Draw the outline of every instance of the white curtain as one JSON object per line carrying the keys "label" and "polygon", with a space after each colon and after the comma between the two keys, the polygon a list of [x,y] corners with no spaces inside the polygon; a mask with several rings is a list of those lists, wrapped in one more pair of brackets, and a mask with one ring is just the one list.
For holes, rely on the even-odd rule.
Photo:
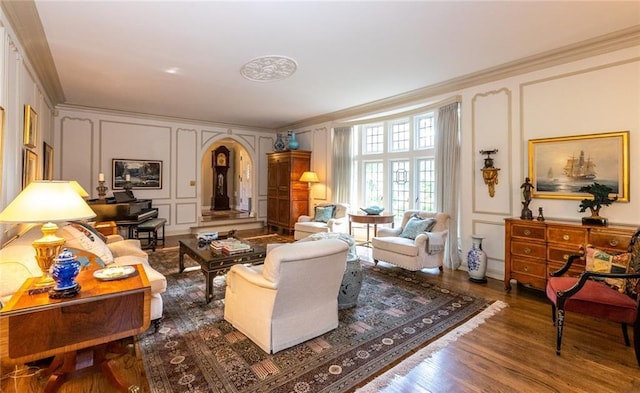
{"label": "white curtain", "polygon": [[459,163],[460,149],[459,126],[459,103],[457,102],[439,108],[437,122],[436,177],[438,211],[447,212],[450,216],[447,247],[445,248],[444,265],[452,269],[457,269],[461,263],[458,252],[458,217]]}
{"label": "white curtain", "polygon": [[333,192],[333,201],[341,203],[351,203],[351,199],[352,159],[352,131],[351,127],[339,127],[334,129],[333,136],[332,178]]}

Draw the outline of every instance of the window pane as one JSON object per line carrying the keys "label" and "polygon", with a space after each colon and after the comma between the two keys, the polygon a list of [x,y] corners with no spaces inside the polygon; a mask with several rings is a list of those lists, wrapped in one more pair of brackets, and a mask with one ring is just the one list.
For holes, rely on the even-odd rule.
{"label": "window pane", "polygon": [[401,218],[404,212],[410,208],[410,183],[409,161],[395,161],[391,163],[391,180],[392,178],[391,187],[391,210],[396,216]]}
{"label": "window pane", "polygon": [[371,154],[374,153],[382,153],[384,149],[384,128],[382,124],[376,125],[370,125],[364,126],[364,143],[365,153]]}
{"label": "window pane", "polygon": [[365,175],[364,173],[365,191],[365,207],[376,205],[382,207],[384,185],[383,172],[383,162],[366,162],[364,165]]}
{"label": "window pane", "polygon": [[391,151],[409,151],[409,137],[410,133],[408,120],[402,122],[398,122],[390,124],[391,140]]}
{"label": "window pane", "polygon": [[416,148],[419,149],[434,148],[434,135],[435,135],[433,114],[427,114],[416,118]]}
{"label": "window pane", "polygon": [[417,185],[418,189],[417,196],[418,198],[417,209],[427,211],[436,211],[435,200],[435,178],[434,159],[419,159],[417,162]]}

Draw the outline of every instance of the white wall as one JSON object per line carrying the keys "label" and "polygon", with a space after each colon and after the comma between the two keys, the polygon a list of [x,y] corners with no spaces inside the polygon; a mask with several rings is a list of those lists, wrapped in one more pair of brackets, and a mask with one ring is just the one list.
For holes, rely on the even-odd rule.
{"label": "white wall", "polygon": [[[463,259],[471,247],[471,234],[481,234],[485,236],[483,248],[488,255],[488,276],[502,280],[504,276],[504,218],[520,216],[522,195],[520,187],[528,173],[528,160],[527,145],[530,139],[600,133],[628,130],[630,134],[630,201],[603,208],[601,213],[608,218],[611,225],[621,224],[640,225],[640,182],[638,176],[640,145],[640,46],[542,70],[428,98],[433,102],[457,95],[461,96],[461,242]],[[312,168],[325,172],[321,179],[326,189],[313,195],[318,199],[331,200],[331,181],[329,177],[331,162],[330,132],[313,133],[317,130],[331,130],[332,124],[323,123],[299,130],[305,137],[301,138],[302,148],[314,150]],[[537,217],[538,207],[543,207],[546,220],[568,220],[578,222],[586,214],[578,212],[579,200],[547,199],[534,198],[530,206]],[[501,168],[494,198],[490,197],[481,173],[484,157],[479,150],[496,148],[500,151],[493,156],[495,166]],[[462,268],[466,268],[466,261],[462,260]]]}
{"label": "white wall", "polygon": [[[203,197],[202,185],[204,162],[210,163],[211,146],[223,139],[230,138],[244,146],[252,161],[256,163],[253,188],[257,202],[256,217],[266,220],[266,184],[259,183],[257,174],[264,170],[266,178],[266,153],[273,150],[274,134],[271,130],[221,126],[203,123],[193,124],[166,119],[133,114],[106,112],[61,106],[55,119],[55,145],[61,153],[58,160],[60,179],[76,179],[91,194],[91,198],[97,198],[98,174],[103,171],[108,189],[107,196],[112,196],[112,160],[119,158],[129,159],[160,160],[163,164],[162,189],[133,190],[137,199],[153,199],[153,206],[159,208],[159,216],[167,219],[166,234],[189,233],[190,229],[198,224],[202,207],[209,206],[210,193]],[[209,172],[204,174],[207,179],[211,177],[209,164]]]}
{"label": "white wall", "polygon": [[[4,127],[0,129],[0,160],[2,165],[0,175],[0,212],[8,205],[22,189],[23,156],[26,150],[30,150],[36,153],[38,157],[36,171],[38,179],[42,179],[43,163],[43,142],[53,145],[53,110],[49,100],[44,94],[44,89],[36,76],[31,65],[24,55],[24,51],[15,34],[8,23],[3,13],[0,13],[0,51],[2,55],[0,59],[0,105],[4,110]],[[25,105],[32,105],[38,116],[35,148],[30,148],[23,146],[24,112]],[[0,246],[9,239],[17,234],[19,230],[18,225],[0,224]]]}

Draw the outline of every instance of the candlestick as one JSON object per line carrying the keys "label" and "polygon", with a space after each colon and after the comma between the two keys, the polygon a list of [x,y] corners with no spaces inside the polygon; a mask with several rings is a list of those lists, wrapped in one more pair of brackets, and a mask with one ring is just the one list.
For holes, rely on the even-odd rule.
{"label": "candlestick", "polygon": [[104,182],[105,180],[105,178],[104,173],[100,172],[99,175],[99,179],[97,179],[101,182]]}
{"label": "candlestick", "polygon": [[99,186],[95,189],[97,189],[99,198],[100,200],[104,200],[106,195],[106,191],[109,189],[105,186],[105,182],[104,179],[101,181],[99,181]]}

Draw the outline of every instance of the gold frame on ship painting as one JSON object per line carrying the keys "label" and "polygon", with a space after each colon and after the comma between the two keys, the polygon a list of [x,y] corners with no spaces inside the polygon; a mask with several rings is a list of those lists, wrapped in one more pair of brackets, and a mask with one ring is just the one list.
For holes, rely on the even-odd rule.
{"label": "gold frame on ship painting", "polygon": [[578,191],[581,187],[589,185],[595,182],[606,185],[612,188],[612,195],[618,195],[618,202],[629,202],[629,131],[615,132],[528,140],[528,147],[529,162],[528,175],[534,187],[532,197],[537,198],[576,199],[583,199],[591,194]]}

